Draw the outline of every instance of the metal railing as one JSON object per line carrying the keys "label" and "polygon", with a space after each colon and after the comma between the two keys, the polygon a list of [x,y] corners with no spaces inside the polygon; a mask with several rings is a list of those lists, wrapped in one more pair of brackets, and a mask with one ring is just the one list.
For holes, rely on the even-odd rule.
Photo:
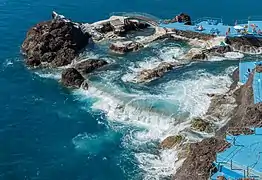
{"label": "metal railing", "polygon": [[192,24],[197,24],[204,21],[214,21],[214,20],[218,22],[216,23],[223,23],[223,19],[222,18],[210,17],[203,17],[196,20],[194,20],[193,19]]}
{"label": "metal railing", "polygon": [[162,22],[162,19],[161,19],[157,17],[147,13],[137,12],[114,12],[109,14],[111,15],[109,16],[120,16],[131,17],[135,17],[139,16],[141,17],[145,17],[152,20],[153,21],[158,22]]}
{"label": "metal railing", "polygon": [[262,16],[249,16],[248,19],[250,21],[262,21]]}
{"label": "metal railing", "polygon": [[238,24],[248,24],[249,19],[239,19],[241,20],[236,20],[232,22],[233,25]]}

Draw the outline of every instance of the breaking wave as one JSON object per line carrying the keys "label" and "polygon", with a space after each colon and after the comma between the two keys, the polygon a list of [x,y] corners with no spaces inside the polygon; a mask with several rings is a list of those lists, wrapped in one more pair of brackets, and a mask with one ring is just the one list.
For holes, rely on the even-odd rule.
{"label": "breaking wave", "polygon": [[[112,60],[116,63],[126,64],[128,73],[118,70],[109,70],[93,76],[91,75],[89,79],[89,90],[87,91],[80,89],[72,92],[78,100],[85,102],[91,102],[88,106],[82,107],[88,110],[91,108],[93,112],[102,111],[106,116],[111,128],[124,134],[122,140],[122,144],[125,148],[133,150],[139,167],[143,173],[143,179],[147,180],[152,179],[160,179],[164,177],[171,176],[181,164],[183,160],[179,160],[177,150],[159,150],[158,143],[169,135],[184,134],[187,139],[199,140],[199,137],[188,137],[194,135],[182,132],[189,127],[191,118],[198,116],[202,116],[207,110],[211,101],[210,97],[206,94],[215,93],[225,93],[232,82],[228,74],[233,71],[233,66],[217,73],[213,73],[203,68],[193,69],[181,69],[178,74],[174,75],[172,73],[164,80],[152,85],[135,85],[128,82],[131,79],[142,69],[151,68],[155,67],[162,62],[175,62],[176,58],[184,53],[183,47],[175,46],[169,46],[167,47],[162,47],[158,50],[153,50],[154,54],[148,57],[143,57],[142,60],[134,62],[128,62],[121,58]],[[116,137],[113,133],[109,133],[90,135],[86,133],[82,133],[73,138],[72,142],[77,150],[89,152],[91,154],[97,154],[103,150],[99,147],[104,147],[108,144],[113,143]],[[38,75],[44,78],[60,79],[60,74],[38,72]],[[133,127],[135,131],[121,132],[127,127]],[[115,122],[121,126],[114,126]],[[92,57],[98,57],[91,53]]]}

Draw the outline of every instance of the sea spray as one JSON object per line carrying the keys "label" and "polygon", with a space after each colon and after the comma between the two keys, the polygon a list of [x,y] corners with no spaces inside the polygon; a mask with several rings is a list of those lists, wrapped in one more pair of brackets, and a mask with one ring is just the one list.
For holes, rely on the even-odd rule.
{"label": "sea spray", "polygon": [[[194,69],[186,68],[179,70],[179,75],[173,75],[171,74],[155,83],[150,85],[134,85],[123,81],[125,73],[121,70],[110,70],[89,76],[89,89],[86,91],[81,89],[72,91],[79,101],[89,102],[82,107],[94,113],[98,111],[104,113],[110,123],[109,126],[113,129],[124,134],[121,145],[133,152],[136,159],[139,163],[138,165],[142,172],[141,178],[148,179],[152,178],[159,179],[166,176],[171,176],[181,164],[183,160],[177,158],[178,151],[174,150],[159,150],[158,143],[168,136],[173,135],[182,134],[188,142],[200,141],[204,136],[197,133],[189,133],[190,121],[193,117],[204,115],[208,108],[210,103],[210,97],[206,94],[211,93],[223,93],[227,91],[231,80],[228,75],[234,68],[229,68],[218,73],[211,73],[202,68]],[[166,61],[173,60],[172,51],[179,55],[184,50],[177,47],[169,47],[159,52],[159,59],[153,56],[145,57],[141,61],[137,61],[114,60],[114,63],[119,63],[121,68],[126,67],[132,73],[137,71],[145,67],[152,67],[163,60]],[[104,150],[98,148],[90,149],[90,147],[105,147],[106,144],[112,141],[106,137],[115,137],[102,134],[95,136],[84,133],[81,133],[71,140],[76,149],[96,154]],[[47,75],[39,73],[40,76],[46,78],[57,78],[58,76]],[[126,131],[127,128],[137,129],[133,131]],[[190,64],[189,67],[197,65]],[[121,124],[116,127],[115,124]],[[172,79],[168,78],[172,75]]]}

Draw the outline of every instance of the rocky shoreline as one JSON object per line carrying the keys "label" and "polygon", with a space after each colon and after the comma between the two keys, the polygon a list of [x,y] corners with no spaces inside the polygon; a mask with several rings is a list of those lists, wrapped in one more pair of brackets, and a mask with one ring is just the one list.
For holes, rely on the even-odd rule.
{"label": "rocky shoreline", "polygon": [[[106,66],[108,62],[102,59],[86,59],[82,61],[75,61],[88,44],[93,42],[97,43],[106,40],[111,42],[109,48],[110,51],[118,54],[123,54],[137,51],[143,48],[148,44],[160,38],[168,38],[175,41],[182,40],[194,45],[192,45],[190,50],[178,58],[179,64],[174,58],[174,62],[161,62],[156,68],[142,70],[137,77],[137,83],[143,83],[148,82],[161,77],[167,72],[193,61],[208,61],[211,56],[219,56],[223,57],[225,53],[236,51],[246,52],[254,47],[257,49],[262,47],[262,41],[246,38],[225,38],[226,46],[218,46],[220,41],[216,41],[216,37],[212,35],[208,35],[186,31],[172,30],[173,35],[167,33],[171,31],[156,28],[156,32],[146,39],[139,41],[126,41],[124,35],[131,31],[143,30],[149,27],[149,24],[134,20],[129,20],[123,17],[111,17],[110,19],[92,24],[78,23],[73,22],[63,16],[53,12],[51,20],[37,24],[29,30],[23,43],[21,49],[25,56],[25,64],[31,68],[37,67],[42,68],[55,68],[65,66],[70,66],[62,71],[61,82],[64,86],[71,88],[82,88],[88,91],[88,79],[84,76],[98,69]],[[215,153],[221,151],[230,145],[224,141],[225,133],[231,129],[238,127],[247,128],[258,124],[262,122],[262,104],[253,104],[252,79],[252,72],[247,83],[239,87],[238,84],[239,79],[238,74],[238,69],[232,75],[234,82],[230,87],[230,91],[222,95],[208,94],[213,99],[204,119],[198,118],[192,120],[191,128],[196,131],[211,133],[212,132],[216,135],[197,143],[187,144],[183,144],[184,136],[180,135],[169,137],[161,143],[160,148],[165,149],[177,147],[181,149],[183,153],[180,158],[185,159],[181,167],[177,171],[172,179],[185,180],[200,180],[208,179],[210,172],[214,170],[212,163],[215,159]],[[228,119],[227,123],[223,127],[219,129],[210,122],[215,122],[222,117]],[[232,111],[224,111],[228,108],[227,104],[231,105]],[[262,67],[257,67],[256,70],[260,71]]]}
{"label": "rocky shoreline", "polygon": [[[208,179],[213,171],[216,171],[215,167],[211,164],[215,161],[216,153],[220,152],[230,146],[225,140],[226,133],[231,133],[235,135],[246,134],[250,134],[255,133],[249,128],[256,127],[262,127],[262,103],[254,104],[253,99],[252,81],[253,77],[253,72],[249,77],[247,83],[239,87],[235,86],[234,84],[239,81],[238,73],[238,69],[236,69],[233,74],[234,74],[233,79],[234,81],[231,90],[223,96],[230,96],[234,98],[236,106],[231,113],[227,114],[230,118],[228,122],[216,132],[214,137],[209,138],[205,139],[200,142],[191,144],[190,145],[186,159],[182,165],[172,179],[176,179],[201,180]],[[211,104],[210,108],[218,108],[221,104],[221,98],[216,99],[216,97],[214,97],[213,101],[217,102],[215,106]],[[243,131],[239,131],[235,134],[235,129],[240,129]],[[224,113],[220,110],[220,114]]]}

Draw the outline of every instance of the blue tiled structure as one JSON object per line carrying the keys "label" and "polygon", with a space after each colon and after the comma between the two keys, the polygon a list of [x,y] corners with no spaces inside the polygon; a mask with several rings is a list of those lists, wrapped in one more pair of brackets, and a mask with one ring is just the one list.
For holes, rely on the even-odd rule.
{"label": "blue tiled structure", "polygon": [[246,83],[248,79],[250,73],[252,72],[256,65],[256,61],[252,61],[254,62],[240,62],[239,65],[239,78],[241,83]]}
{"label": "blue tiled structure", "polygon": [[262,102],[262,73],[255,72],[253,80],[253,86],[254,102],[255,104],[261,102]]}
{"label": "blue tiled structure", "polygon": [[[217,18],[211,19],[213,18],[207,19],[203,19],[198,20],[193,24],[195,25],[184,25],[184,23],[181,23],[177,22],[165,24],[166,23],[160,23],[160,27],[175,29],[187,31],[192,31],[207,34],[214,34],[220,36],[229,36],[233,37],[238,36],[250,36],[260,38],[262,38],[262,21],[256,21],[246,20],[245,22],[241,22],[241,24],[237,24],[243,27],[247,27],[245,32],[243,33],[238,32],[234,29],[234,25],[227,25],[223,24],[222,20],[219,21]],[[203,26],[203,30],[200,31],[195,28],[199,26]],[[256,32],[253,32],[252,24],[256,26]],[[230,27],[230,33],[227,34],[227,32]]]}
{"label": "blue tiled structure", "polygon": [[226,139],[231,145],[231,147],[227,149],[223,152],[217,154],[217,156],[215,164],[219,171],[210,178],[214,180],[221,175],[229,179],[237,179],[243,177],[251,177],[257,180],[262,179],[262,128],[258,128],[255,130],[255,134],[249,135],[238,135],[240,136],[227,135]]}
{"label": "blue tiled structure", "polygon": [[[175,23],[164,24],[160,24],[160,27],[169,28],[173,28],[186,31],[193,31],[201,33],[210,34],[216,34],[216,33],[221,36],[225,36],[228,28],[230,27],[233,31],[233,26],[231,26],[223,25],[222,23],[212,24],[211,24],[207,21],[204,21],[200,22],[195,25],[184,25],[184,23],[175,22]],[[198,26],[199,26],[202,25],[204,29],[201,31],[199,31],[195,28]]]}

